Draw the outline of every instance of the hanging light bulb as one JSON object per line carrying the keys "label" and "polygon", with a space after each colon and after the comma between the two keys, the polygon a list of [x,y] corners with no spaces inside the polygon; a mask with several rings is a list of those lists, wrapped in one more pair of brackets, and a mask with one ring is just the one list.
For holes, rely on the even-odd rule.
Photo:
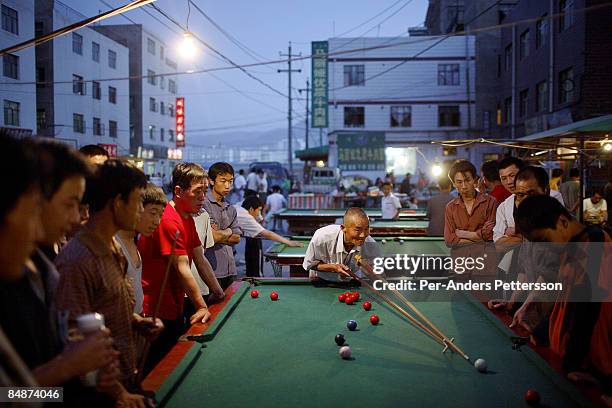
{"label": "hanging light bulb", "polygon": [[183,39],[179,47],[179,52],[182,57],[189,60],[193,59],[197,52],[197,49],[193,35],[187,31],[183,35]]}

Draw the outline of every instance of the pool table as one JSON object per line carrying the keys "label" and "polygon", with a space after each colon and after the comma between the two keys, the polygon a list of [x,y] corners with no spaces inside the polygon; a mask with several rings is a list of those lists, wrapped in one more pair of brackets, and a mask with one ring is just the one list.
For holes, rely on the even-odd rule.
{"label": "pool table", "polygon": [[[336,223],[336,220],[343,217],[346,209],[285,209],[275,216],[281,220],[286,220],[290,231],[295,234],[304,235],[311,235],[320,227]],[[417,220],[427,220],[427,215],[425,210],[420,210],[400,209],[400,221]],[[372,219],[380,219],[382,215],[380,208],[365,208],[366,214]]]}
{"label": "pool table", "polygon": [[[406,237],[399,236],[395,237],[374,237],[375,241],[379,243],[382,254],[405,254],[409,255],[450,256],[450,250],[445,244],[443,237]],[[303,242],[304,247],[289,247],[284,244],[276,243],[269,247],[263,254],[265,261],[271,262],[275,277],[282,277],[282,266],[289,266],[290,270],[290,276],[295,277],[303,277],[308,275],[306,271],[301,266],[303,262],[311,237],[291,237],[290,239]]]}
{"label": "pool table", "polygon": [[[553,407],[588,406],[588,401],[530,348],[513,349],[511,338],[513,333],[469,294],[458,292],[452,294],[453,301],[417,301],[416,306],[473,359],[484,358],[488,361],[489,373],[480,373],[459,355],[448,352],[443,354],[440,345],[419,332],[398,314],[364,291],[360,300],[351,306],[338,302],[337,295],[347,290],[339,287],[315,287],[309,280],[292,280],[252,281],[261,295],[255,300],[249,294],[253,288],[246,282],[237,282],[228,288],[224,302],[213,306],[213,320],[206,324],[193,326],[189,332],[145,379],[143,388],[154,392],[161,407],[211,406],[216,407],[396,407],[403,406],[426,407],[527,407],[523,399],[527,389],[536,389],[542,397],[542,406]],[[342,333],[353,351],[350,360],[340,358],[334,336]],[[367,321],[372,312],[380,316],[380,324],[373,326]],[[373,309],[366,313],[360,305],[365,299],[373,301]],[[358,322],[357,331],[349,331],[345,325],[350,318]],[[273,291],[279,292],[279,301],[270,301],[269,294]]]}

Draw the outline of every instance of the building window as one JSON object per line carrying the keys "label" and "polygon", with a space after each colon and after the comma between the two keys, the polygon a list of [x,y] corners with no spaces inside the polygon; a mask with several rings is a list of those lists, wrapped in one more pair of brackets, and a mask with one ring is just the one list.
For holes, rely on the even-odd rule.
{"label": "building window", "polygon": [[166,65],[167,65],[175,70],[177,69],[177,63],[167,58],[165,60]]}
{"label": "building window", "polygon": [[535,112],[544,112],[547,110],[548,100],[548,90],[547,81],[540,81],[536,86],[536,95]]}
{"label": "building window", "polygon": [[155,140],[155,131],[156,127],[153,125],[149,125],[149,136],[150,140]]}
{"label": "building window", "polygon": [[438,64],[438,86],[460,85],[460,77],[459,64]]}
{"label": "building window", "polygon": [[113,50],[108,50],[108,66],[111,68],[115,69],[116,67],[117,56],[116,52],[112,51]]}
{"label": "building window", "polygon": [[84,95],[86,94],[86,90],[85,83],[82,76],[74,75],[73,73],[73,93],[76,94],[80,95]]}
{"label": "building window", "polygon": [[156,51],[156,46],[155,42],[152,39],[148,38],[147,39],[147,49],[150,54],[155,55]]}
{"label": "building window", "polygon": [[84,134],[85,132],[85,124],[84,115],[75,113],[73,113],[73,130],[75,133],[79,133]]}
{"label": "building window", "polygon": [[117,92],[115,87],[108,86],[108,95],[109,103],[116,104],[116,97],[117,99],[116,92]]}
{"label": "building window", "polygon": [[171,142],[175,141],[174,140],[174,131],[170,129],[168,131],[168,140]]}
{"label": "building window", "polygon": [[164,128],[160,128],[160,141],[164,141],[165,136],[165,132]]}
{"label": "building window", "polygon": [[4,100],[4,124],[7,126],[20,126],[20,103],[8,100]]}
{"label": "building window", "polygon": [[93,81],[92,84],[92,98],[100,100],[101,98],[101,87],[99,82]]}
{"label": "building window", "polygon": [[164,78],[163,76],[159,78],[160,86],[160,87],[162,90],[165,89],[165,76]]}
{"label": "building window", "polygon": [[108,124],[109,128],[109,137],[113,138],[117,138],[117,122],[115,121],[109,120]]}
{"label": "building window", "polygon": [[160,113],[161,115],[165,115],[165,105],[163,101],[160,101]]}
{"label": "building window", "polygon": [[548,29],[549,25],[548,18],[547,14],[544,14],[536,23],[536,50],[546,45],[548,38]]}
{"label": "building window", "polygon": [[501,107],[499,103],[497,103],[496,110],[496,122],[497,126],[501,126],[502,122],[502,111]]}
{"label": "building window", "polygon": [[390,113],[390,127],[411,127],[411,106],[391,106]]}
{"label": "building window", "polygon": [[510,97],[504,100],[504,123],[510,123],[511,118],[512,100]]}
{"label": "building window", "polygon": [[19,57],[15,55],[9,54],[3,55],[3,75],[8,78],[19,79]]}
{"label": "building window", "polygon": [[353,127],[357,128],[364,127],[365,123],[365,107],[344,107],[344,127]]}
{"label": "building window", "polygon": [[45,109],[37,109],[37,132],[40,133],[46,128],[46,113]]}
{"label": "building window", "polygon": [[530,34],[529,30],[526,30],[520,35],[519,40],[519,47],[520,45],[519,53],[519,57],[521,60],[529,56],[529,48]]}
{"label": "building window", "polygon": [[81,55],[83,55],[83,37],[80,35],[76,33],[72,33],[72,49],[74,53]]}
{"label": "building window", "polygon": [[96,136],[100,136],[103,134],[101,121],[100,118],[94,117],[93,120],[93,134]]}
{"label": "building window", "polygon": [[365,65],[344,65],[344,86],[365,86]]}
{"label": "building window", "polygon": [[147,82],[152,85],[156,85],[157,81],[156,80],[155,72],[151,70],[147,70]]}
{"label": "building window", "polygon": [[438,106],[438,127],[446,127],[451,126],[456,127],[460,126],[460,117],[459,106]]}
{"label": "building window", "polygon": [[526,89],[519,92],[519,115],[520,117],[524,117],[527,113],[528,107],[528,89]]}
{"label": "building window", "polygon": [[172,104],[168,104],[168,113],[170,117],[174,117],[174,108]]}
{"label": "building window", "polygon": [[505,48],[504,55],[504,68],[506,72],[510,71],[512,68],[512,44],[510,44]]}
{"label": "building window", "polygon": [[100,54],[100,46],[98,43],[94,42],[92,42],[92,60],[96,62],[99,62]]}
{"label": "building window", "polygon": [[155,98],[150,97],[149,100],[150,104],[149,102],[150,111],[153,112],[157,112],[157,104]]}
{"label": "building window", "polygon": [[559,73],[559,104],[570,102],[573,98],[575,83],[574,78],[573,68],[569,68],[564,70]]}
{"label": "building window", "polygon": [[168,81],[168,89],[170,93],[174,94],[178,93],[177,92],[176,82],[174,80],[170,79]]}
{"label": "building window", "polygon": [[559,32],[564,31],[573,25],[574,19],[574,0],[560,0],[559,5],[559,9],[562,14],[559,19]]}
{"label": "building window", "polygon": [[164,47],[160,45],[160,60],[162,60],[163,62],[164,58]]}
{"label": "building window", "polygon": [[12,8],[2,5],[1,9],[2,13],[2,29],[11,33],[19,35],[18,24],[18,12]]}

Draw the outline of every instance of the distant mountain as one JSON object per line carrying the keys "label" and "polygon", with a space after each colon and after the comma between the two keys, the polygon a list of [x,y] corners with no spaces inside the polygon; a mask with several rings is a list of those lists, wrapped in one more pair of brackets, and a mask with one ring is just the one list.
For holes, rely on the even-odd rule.
{"label": "distant mountain", "polygon": [[[276,128],[276,129],[257,131],[247,131],[241,130],[203,135],[194,135],[190,137],[191,143],[198,145],[207,146],[219,145],[230,147],[258,147],[267,146],[281,148],[287,142],[287,128]],[[305,136],[303,128],[293,128],[293,146],[297,149],[303,148]],[[318,144],[318,131],[312,132],[313,137],[316,134],[316,138],[312,137],[311,144]]]}

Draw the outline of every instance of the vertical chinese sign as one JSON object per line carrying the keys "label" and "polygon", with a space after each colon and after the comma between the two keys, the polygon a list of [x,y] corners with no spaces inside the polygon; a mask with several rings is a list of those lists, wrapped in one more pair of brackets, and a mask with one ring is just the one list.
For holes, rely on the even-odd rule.
{"label": "vertical chinese sign", "polygon": [[184,113],[185,115],[184,108],[184,98],[179,96],[176,100],[176,110],[175,114],[176,124],[176,147],[185,147],[185,131],[184,124],[185,118]]}
{"label": "vertical chinese sign", "polygon": [[328,128],[328,62],[327,57],[329,45],[327,41],[316,41],[312,43],[312,104],[311,108],[312,116],[312,128]]}
{"label": "vertical chinese sign", "polygon": [[358,171],[385,171],[385,134],[381,132],[365,132],[363,133],[355,133],[339,134],[337,139],[338,153],[338,165],[341,170]]}

